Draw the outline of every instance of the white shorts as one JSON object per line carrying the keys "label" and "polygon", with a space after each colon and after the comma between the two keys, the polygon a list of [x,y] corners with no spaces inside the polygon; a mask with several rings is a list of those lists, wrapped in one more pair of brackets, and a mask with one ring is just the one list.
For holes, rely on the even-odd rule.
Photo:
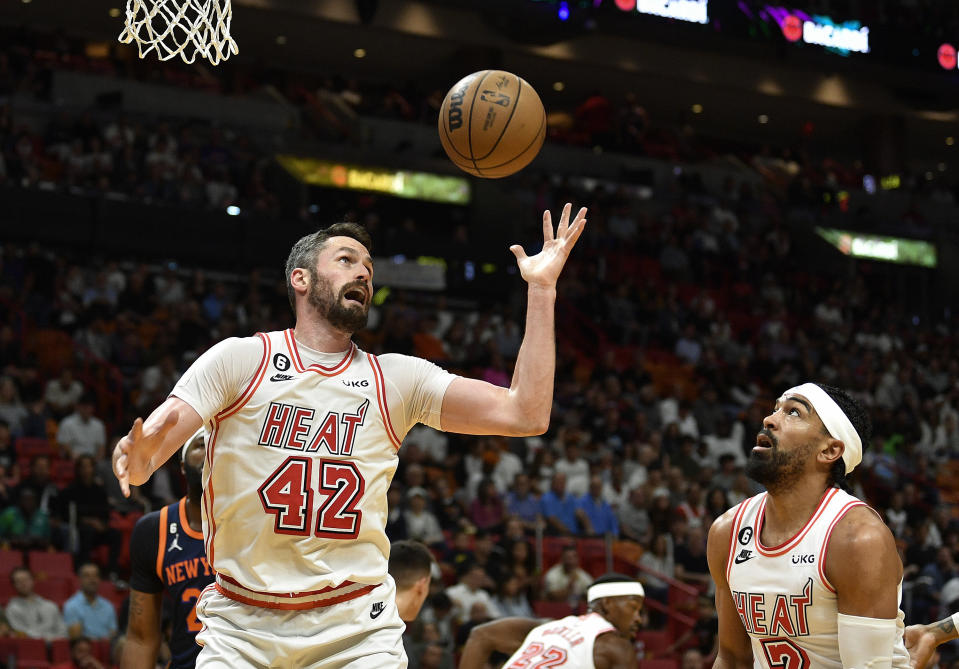
{"label": "white shorts", "polygon": [[196,663],[197,669],[301,669],[407,669],[407,660],[402,641],[405,625],[399,616],[395,603],[395,582],[387,575],[387,580],[370,592],[352,600],[313,609],[287,611],[249,605],[228,598],[213,587],[205,589],[196,603],[196,613],[203,626],[196,640],[202,647]]}

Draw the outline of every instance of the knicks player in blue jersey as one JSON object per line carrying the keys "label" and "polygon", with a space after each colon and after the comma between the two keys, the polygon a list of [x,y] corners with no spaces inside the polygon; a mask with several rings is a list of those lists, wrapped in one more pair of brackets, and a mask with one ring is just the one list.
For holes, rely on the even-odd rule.
{"label": "knicks player in blue jersey", "polygon": [[200,649],[195,640],[201,626],[197,619],[195,604],[202,590],[213,582],[214,575],[207,562],[202,532],[201,503],[203,492],[201,474],[205,453],[204,436],[202,430],[194,434],[182,449],[182,470],[187,480],[188,492],[185,498],[145,516],[138,521],[131,538],[131,553],[132,567],[129,623],[121,661],[121,669],[141,669],[155,666],[161,641],[161,608],[165,594],[170,607],[172,628],[169,645],[172,658],[167,669],[193,669]]}

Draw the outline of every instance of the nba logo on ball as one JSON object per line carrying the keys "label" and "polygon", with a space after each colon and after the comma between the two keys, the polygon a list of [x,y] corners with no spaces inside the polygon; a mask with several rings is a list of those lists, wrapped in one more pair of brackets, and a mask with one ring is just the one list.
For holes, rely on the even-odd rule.
{"label": "nba logo on ball", "polygon": [[542,147],[546,132],[546,114],[539,96],[529,83],[512,73],[496,70],[485,70],[465,76],[449,90],[441,107],[438,121],[440,141],[446,153],[456,166],[472,175],[488,178],[498,178],[512,175],[530,163]]}

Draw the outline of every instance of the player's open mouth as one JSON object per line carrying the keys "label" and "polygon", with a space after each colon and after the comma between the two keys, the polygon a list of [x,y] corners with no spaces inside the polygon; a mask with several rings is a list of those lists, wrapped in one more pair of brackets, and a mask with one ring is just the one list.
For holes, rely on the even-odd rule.
{"label": "player's open mouth", "polygon": [[359,288],[352,288],[344,293],[344,298],[349,301],[357,303],[361,305],[366,305],[367,292]]}
{"label": "player's open mouth", "polygon": [[765,434],[761,433],[757,435],[755,447],[754,445],[753,451],[765,451],[769,450],[775,446],[771,438]]}

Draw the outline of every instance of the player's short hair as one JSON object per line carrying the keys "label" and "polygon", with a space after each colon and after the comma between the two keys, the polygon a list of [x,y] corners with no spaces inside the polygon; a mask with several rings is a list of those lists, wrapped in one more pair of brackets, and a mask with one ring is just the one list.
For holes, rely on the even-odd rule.
{"label": "player's short hair", "polygon": [[[817,383],[820,388],[837,404],[852,424],[860,438],[863,452],[867,449],[872,436],[872,421],[865,407],[858,401],[842,389],[827,384]],[[848,492],[849,488],[846,478],[846,464],[844,459],[840,458],[834,463],[829,475],[827,485],[840,487]]]}
{"label": "player's short hair", "polygon": [[330,238],[340,236],[352,238],[364,246],[372,254],[372,240],[367,230],[358,224],[350,222],[338,222],[315,232],[301,237],[293,246],[288,256],[285,267],[287,290],[291,307],[296,313],[295,296],[290,277],[293,270],[298,268],[307,269],[312,274],[315,270],[317,256]]}
{"label": "player's short hair", "polygon": [[415,582],[430,574],[433,562],[432,555],[426,546],[416,541],[403,540],[392,543],[389,560],[388,570],[399,589],[412,587]]}

